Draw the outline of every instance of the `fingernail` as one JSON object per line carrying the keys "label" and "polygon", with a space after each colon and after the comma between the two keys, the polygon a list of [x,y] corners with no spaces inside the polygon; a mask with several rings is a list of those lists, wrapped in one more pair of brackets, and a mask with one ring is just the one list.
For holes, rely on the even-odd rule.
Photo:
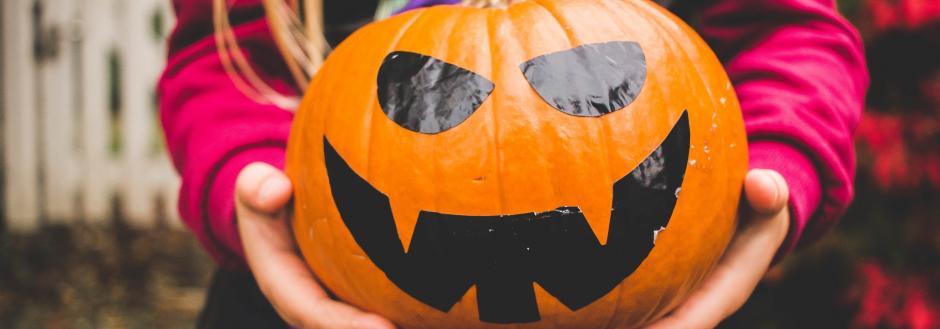
{"label": "fingernail", "polygon": [[764,180],[769,181],[773,187],[773,196],[771,201],[771,205],[775,205],[778,204],[780,196],[779,193],[779,188],[778,184],[776,180],[773,176],[770,170],[766,169],[762,169],[761,171]]}
{"label": "fingernail", "polygon": [[273,174],[270,175],[263,181],[258,193],[258,197],[261,202],[265,202],[280,191],[288,187],[289,181],[282,176]]}

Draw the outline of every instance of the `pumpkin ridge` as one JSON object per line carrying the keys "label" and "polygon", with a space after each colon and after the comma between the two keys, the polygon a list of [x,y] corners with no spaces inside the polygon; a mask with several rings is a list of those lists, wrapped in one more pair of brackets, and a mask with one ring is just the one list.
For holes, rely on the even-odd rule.
{"label": "pumpkin ridge", "polygon": [[[622,21],[624,21],[622,17],[616,17],[612,16],[614,12],[623,11],[622,9],[616,9],[611,6],[611,1],[603,1],[597,1],[605,8],[604,12],[611,21],[615,23],[613,25],[619,30],[621,34],[626,35],[630,35],[632,31],[628,31],[628,30],[624,28]],[[613,1],[613,3],[629,6],[626,1]],[[636,97],[639,98],[643,94],[642,92]],[[639,43],[639,40],[631,40],[638,43]],[[628,8],[627,11],[631,11]],[[649,79],[649,73],[647,77]],[[642,47],[643,45],[639,45]]]}
{"label": "pumpkin ridge", "polygon": [[[609,120],[594,120],[595,125],[600,125],[600,134],[599,139],[603,144],[600,149],[606,162],[603,163],[604,166],[603,175],[605,186],[612,186],[624,174],[616,173],[610,164],[617,162],[611,160],[611,144],[610,140],[615,137],[612,133],[613,129],[610,126]],[[608,10],[603,12],[607,15],[608,24],[612,26],[623,35],[631,35],[626,31],[624,31],[621,25],[616,20],[609,16],[612,11]],[[644,94],[642,91],[638,93],[634,102],[640,99]],[[614,308],[616,310],[621,296],[618,292],[617,301]],[[614,201],[612,194],[608,204],[612,207]],[[632,167],[621,171],[628,174],[632,170]],[[607,9],[606,1],[595,1],[602,4]],[[633,102],[624,106],[629,107]],[[615,315],[611,314],[611,321]],[[644,83],[643,89],[648,84]],[[602,242],[607,243],[605,238]],[[640,43],[635,40],[629,40],[635,42]]]}
{"label": "pumpkin ridge", "polygon": [[[689,42],[695,42],[690,38],[684,37],[678,33],[673,33],[676,31],[667,29],[661,26],[655,26],[660,33],[670,36],[670,38],[664,38],[665,42],[668,46],[673,54],[680,56],[687,62],[692,62],[692,57],[689,52],[700,53],[699,49],[688,47],[677,41],[682,40]],[[714,93],[711,89],[709,81],[704,80],[706,76],[701,67],[697,65],[690,65],[695,73],[694,77],[689,74],[692,83],[696,84],[695,89],[705,89],[706,97],[710,103],[708,107],[712,109],[711,115],[718,115],[717,109],[720,108]],[[711,161],[699,161],[704,165],[708,165],[708,169],[712,171],[721,169],[711,166]],[[702,139],[702,148],[706,147],[708,142],[708,138]],[[690,116],[690,122],[694,120]],[[694,160],[690,154],[690,160]],[[699,132],[706,135],[709,133]],[[723,140],[718,144],[723,144]],[[661,12],[660,15],[666,15]],[[710,157],[707,153],[705,156]],[[648,10],[653,12],[656,10]],[[712,191],[716,193],[719,191]]]}
{"label": "pumpkin ridge", "polygon": [[[358,304],[362,305],[357,307],[373,307],[373,304],[362,289],[356,285],[347,283],[345,289],[347,294],[354,296],[351,300]],[[355,263],[355,257],[343,257],[333,261],[344,271],[348,271],[357,267]],[[355,145],[355,150],[360,150],[363,144],[370,144],[365,141],[371,141],[371,124],[371,120],[362,120],[370,122],[367,126],[364,122],[362,131],[370,135],[363,137],[359,145]],[[370,175],[369,165],[371,158],[371,146],[366,145],[366,152],[361,152],[366,159],[362,162],[365,166],[363,171],[365,175]],[[326,221],[326,225],[328,226],[330,231],[336,231],[341,232],[345,227],[336,224],[331,221]],[[356,47],[351,47],[347,52],[357,53],[362,46],[361,44],[352,44]],[[353,60],[350,57],[340,57],[346,60],[337,67],[344,67]],[[329,107],[331,115],[337,115],[341,112]],[[356,252],[355,247],[347,251],[354,256]],[[367,113],[363,113],[363,117],[372,117],[371,112]],[[335,87],[329,90],[334,90]]]}
{"label": "pumpkin ridge", "polygon": [[[548,156],[556,148],[551,146],[552,143],[537,143],[528,147],[540,150],[539,154],[543,154],[543,159],[537,163],[531,163],[530,171],[541,171],[542,186],[546,186],[551,189],[551,194],[542,195],[550,199],[549,204],[561,206],[575,204],[571,202],[565,202],[561,189],[555,174],[556,163]],[[510,53],[520,51],[525,54],[532,54],[531,47],[527,47],[528,43],[517,41],[520,39],[517,26],[513,18],[517,16],[513,11],[525,12],[535,10],[531,8],[545,8],[536,4],[536,6],[524,6],[514,7],[507,10],[510,19],[506,20],[514,33],[510,38],[519,47],[508,50]],[[538,106],[529,106],[527,107],[516,107],[515,111],[524,111],[525,120],[546,126],[545,117],[539,113]],[[535,129],[530,126],[532,130],[528,132],[538,140],[543,141],[552,141],[561,139],[560,135],[554,132],[558,129]],[[511,74],[518,74],[522,73],[515,65],[508,69]],[[524,88],[531,88],[527,81]],[[547,14],[554,19],[554,14]],[[505,56],[509,59],[513,56]]]}
{"label": "pumpkin ridge", "polygon": [[[605,137],[601,137],[605,145],[603,149],[606,158],[610,163],[614,163],[611,158],[610,145],[610,139],[613,138],[611,133],[610,123],[606,120],[599,120],[603,123],[602,127]],[[607,19],[611,21],[613,26],[624,35],[630,35],[628,31],[624,30],[622,25],[609,15],[614,12],[609,5],[609,1],[596,1],[600,4],[607,10],[603,11],[608,15]],[[618,174],[612,172],[613,170],[608,162],[606,165],[606,181],[611,185],[613,184]],[[641,89],[634,102],[638,101],[644,95],[649,93],[643,93]],[[651,84],[648,82],[644,84],[643,88],[646,88]],[[647,79],[649,79],[651,75],[647,73]],[[618,294],[618,305],[620,299]],[[639,43],[637,40],[631,40],[633,41]],[[649,70],[648,65],[646,70]]]}
{"label": "pumpkin ridge", "polygon": [[[553,12],[551,8],[537,0],[532,1],[536,5],[535,7],[548,14],[552,18],[551,20],[556,23],[561,31],[564,31],[565,35],[565,39],[567,42],[567,48],[572,48],[575,43],[574,37],[569,30],[565,28],[565,23],[561,20],[557,14]],[[561,184],[557,183],[558,181],[554,176],[549,174],[550,175],[545,175],[546,179],[550,179],[552,181],[548,184],[553,190],[553,198],[554,203],[559,204],[565,203],[562,196],[563,194],[559,192]],[[559,138],[558,134],[552,134],[550,137],[554,139]],[[543,165],[543,168],[552,168],[552,163],[547,165]],[[547,135],[549,134],[543,131],[539,133],[543,135]],[[546,147],[542,144],[537,146],[543,149]],[[552,169],[545,169],[550,171]]]}
{"label": "pumpkin ridge", "polygon": [[[498,204],[497,208],[501,213],[506,211],[506,200],[503,173],[502,169],[503,167],[500,143],[500,135],[499,122],[497,112],[500,107],[497,106],[499,97],[489,97],[490,106],[489,110],[492,133],[491,139],[493,144],[492,151],[494,154],[495,167],[496,165],[494,176],[497,180],[498,198],[497,197]],[[497,34],[495,31],[499,27],[501,22],[497,22],[496,11],[491,11],[487,13],[487,32],[490,61],[490,73],[492,81],[499,81],[497,77],[499,73],[497,67],[496,57],[499,48],[494,45]],[[497,85],[494,89],[494,96],[502,93]]]}
{"label": "pumpkin ridge", "polygon": [[[369,135],[362,140],[368,140],[369,144],[365,153],[366,155],[366,170],[363,176],[367,179],[371,178],[373,173],[373,147],[375,135],[372,132],[377,116],[384,118],[384,114],[380,115],[381,111],[376,96],[378,87],[370,89],[370,95],[373,100],[370,104],[368,109],[370,116],[369,125],[362,130]],[[385,53],[389,53],[395,50],[399,42],[411,29],[417,21],[423,17],[426,11],[417,11],[399,30],[397,34],[392,38],[387,47]],[[354,55],[349,58],[356,58]],[[382,22],[389,22],[387,20]],[[359,46],[363,46],[361,43]]]}
{"label": "pumpkin ridge", "polygon": [[[312,108],[321,110],[311,112],[303,117],[298,116],[304,111],[297,110],[295,113],[294,123],[307,122],[297,119],[302,119],[307,116],[311,116],[320,119],[317,127],[321,132],[325,133],[328,128],[328,122],[333,122],[325,119],[330,117],[329,105],[326,101],[326,97],[320,97],[310,92],[310,101],[313,102]],[[309,84],[308,89],[312,90],[320,87],[321,84],[332,87],[334,83],[331,79],[327,79],[329,72],[336,71],[331,67],[324,66],[316,75],[316,84]],[[323,276],[323,273],[329,274],[329,271],[333,271],[340,268],[340,261],[332,258],[314,254],[307,259],[324,259],[321,261],[333,266],[324,266],[325,269],[319,271],[316,276]],[[334,234],[329,234],[324,240],[326,245],[332,250],[342,243],[338,241],[338,235]],[[308,130],[291,128],[291,136],[295,131],[299,130],[301,144],[307,144],[310,139],[317,140],[314,138],[310,138],[308,134]],[[328,232],[335,232],[334,224],[329,220],[322,220],[323,224]],[[342,280],[331,280],[336,282],[335,289],[338,290],[347,289],[348,284],[342,282]],[[309,227],[314,227],[319,220],[312,218],[305,218],[305,221],[310,221]],[[332,196],[323,195],[322,204],[330,204],[327,202],[332,202]],[[334,53],[345,52],[345,48],[336,47]],[[299,169],[303,176],[310,175],[306,171]],[[295,234],[302,231],[295,228]],[[298,187],[294,186],[295,194]],[[343,59],[333,59],[334,62]],[[325,107],[321,108],[322,104],[326,103]],[[295,226],[300,224],[295,221]],[[328,279],[332,276],[326,275]]]}
{"label": "pumpkin ridge", "polygon": [[[400,42],[406,35],[410,33],[417,23],[426,17],[427,10],[418,10],[415,15],[399,28],[397,33],[389,42],[384,53],[389,53],[396,50]],[[371,145],[380,145],[380,143],[373,143],[375,135],[371,129],[366,129],[370,135],[370,145],[367,153],[369,157],[367,164],[367,177],[371,177],[373,173],[373,162],[374,158],[372,152],[373,148]],[[383,114],[377,98],[373,97],[374,101],[370,104],[370,110],[372,117],[370,125],[374,124],[376,120],[387,120]],[[377,95],[377,82],[376,87],[371,89],[372,95]]]}
{"label": "pumpkin ridge", "polygon": [[[659,24],[651,24],[661,33],[670,36],[669,38],[662,38],[672,51],[671,53],[681,55],[688,62],[692,62],[692,58],[689,54],[690,48],[678,42],[677,40],[684,40],[690,42],[695,42],[687,36],[679,35],[673,30],[668,29]],[[711,88],[707,88],[709,84],[704,80],[704,76],[700,66],[694,65],[688,65],[695,69],[695,81],[705,88],[711,102],[712,108],[717,108],[715,99],[713,99],[714,95]],[[671,19],[668,14],[656,9],[655,7],[649,7],[645,8],[638,8],[650,16],[665,20]],[[681,21],[675,27],[683,28]],[[700,51],[693,46],[692,50],[697,53]]]}
{"label": "pumpkin ridge", "polygon": [[414,16],[398,29],[398,32],[389,44],[388,49],[384,52],[389,53],[395,51],[397,46],[405,35],[409,33],[414,26],[417,21],[424,17],[428,10],[417,10]]}
{"label": "pumpkin ridge", "polygon": [[[448,58],[448,54],[452,53],[452,49],[457,43],[453,42],[456,30],[461,24],[468,11],[464,10],[459,10],[455,12],[449,12],[433,18],[447,22],[448,26],[445,32],[441,32],[445,37],[445,42],[437,42],[430,52],[442,59]],[[442,167],[441,160],[443,157],[439,154],[450,151],[447,147],[440,147],[440,144],[445,140],[441,139],[436,139],[432,144],[431,152],[434,156],[432,174],[435,181],[439,181],[446,177],[444,168]],[[441,209],[442,199],[450,196],[446,193],[442,193],[442,189],[441,184],[433,184],[433,191],[432,208],[422,207],[422,212],[426,209]],[[458,125],[449,130],[459,129],[460,125]]]}
{"label": "pumpkin ridge", "polygon": [[569,28],[565,26],[569,23],[553,10],[558,8],[547,5],[541,0],[531,0],[535,3],[542,8],[552,16],[554,20],[560,27],[563,32],[564,30],[568,43],[568,48],[572,48],[575,44],[576,45],[581,43],[576,43],[579,39],[573,35]]}

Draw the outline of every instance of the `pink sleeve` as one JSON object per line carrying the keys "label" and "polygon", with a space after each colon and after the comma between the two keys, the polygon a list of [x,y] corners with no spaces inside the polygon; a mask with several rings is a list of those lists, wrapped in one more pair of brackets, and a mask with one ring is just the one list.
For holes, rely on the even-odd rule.
{"label": "pink sleeve", "polygon": [[[235,179],[240,169],[252,162],[261,161],[283,168],[285,146],[293,114],[272,105],[260,104],[247,97],[235,86],[222,67],[213,37],[211,0],[175,0],[174,5],[178,18],[176,27],[170,38],[168,64],[158,85],[161,118],[168,147],[175,166],[183,178],[179,198],[179,211],[186,224],[220,265],[230,268],[244,266],[243,253],[235,224],[233,197]],[[258,1],[239,1],[230,15],[234,32],[249,62],[269,65],[256,68],[267,82],[282,91],[290,92],[288,77],[271,72],[286,72],[279,54],[270,36],[267,24]]]}
{"label": "pink sleeve", "polygon": [[868,79],[861,41],[855,29],[838,14],[834,0],[718,0],[708,6],[702,14],[700,31],[723,59],[741,103],[749,139],[751,168],[777,169],[789,184],[791,220],[790,231],[777,257],[792,251],[796,246],[816,239],[834,225],[853,198],[853,180],[855,168],[855,156],[852,136],[861,115]]}

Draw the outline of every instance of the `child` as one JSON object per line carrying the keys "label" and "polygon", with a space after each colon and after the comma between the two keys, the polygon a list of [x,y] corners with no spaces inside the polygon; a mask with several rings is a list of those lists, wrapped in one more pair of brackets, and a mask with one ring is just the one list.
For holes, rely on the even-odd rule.
{"label": "child", "polygon": [[[834,0],[676,0],[659,2],[690,21],[724,61],[740,100],[748,133],[751,171],[746,178],[744,189],[748,207],[741,211],[742,223],[721,261],[702,287],[672,314],[650,327],[713,327],[743,304],[773,259],[817,238],[829,229],[851,201],[854,170],[853,131],[859,118],[868,81],[861,42],[855,30],[836,11]],[[295,250],[284,210],[292,192],[289,180],[276,168],[283,168],[285,146],[293,112],[249,98],[230,78],[216,49],[211,0],[173,0],[179,21],[170,39],[169,62],[159,85],[162,118],[170,152],[183,179],[179,202],[182,217],[221,267],[214,280],[198,327],[250,328],[287,327],[282,320],[300,327],[391,328],[389,321],[333,300],[318,285]],[[298,93],[292,86],[294,79],[274,43],[259,0],[236,1],[230,13],[233,34],[260,79],[282,94]],[[373,15],[376,2],[325,1],[326,34],[334,42]],[[403,9],[457,1],[453,0],[410,0]]]}

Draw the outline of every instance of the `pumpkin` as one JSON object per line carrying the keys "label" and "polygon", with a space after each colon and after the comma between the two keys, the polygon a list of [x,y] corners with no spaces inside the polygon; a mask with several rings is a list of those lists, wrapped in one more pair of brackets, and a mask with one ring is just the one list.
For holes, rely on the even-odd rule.
{"label": "pumpkin", "polygon": [[286,171],[295,185],[293,229],[299,248],[317,278],[340,300],[386,317],[403,328],[489,328],[511,323],[526,328],[605,328],[637,326],[665,315],[691,293],[716,263],[734,232],[741,188],[747,165],[746,138],[738,102],[719,60],[696,33],[669,12],[645,0],[534,0],[496,6],[438,6],[412,11],[367,25],[349,37],[331,53],[309,87],[295,117],[288,146]]}

